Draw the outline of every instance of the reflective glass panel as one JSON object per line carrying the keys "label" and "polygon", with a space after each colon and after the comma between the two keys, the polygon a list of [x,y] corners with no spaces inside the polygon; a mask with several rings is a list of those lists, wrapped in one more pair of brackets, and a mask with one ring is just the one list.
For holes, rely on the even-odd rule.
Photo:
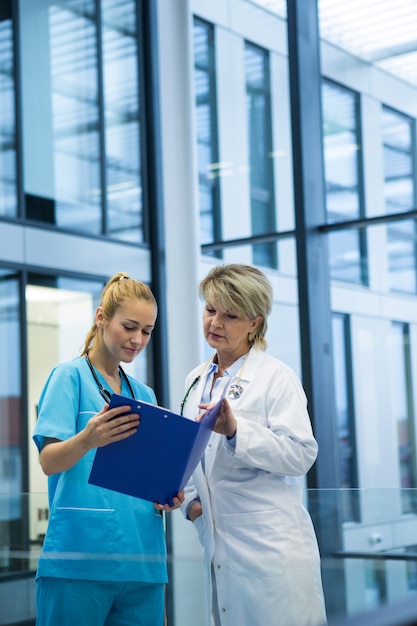
{"label": "reflective glass panel", "polygon": [[404,235],[403,228],[407,227],[415,229],[415,222],[411,221],[406,222],[402,222],[402,228],[397,228],[393,225],[389,225],[388,232],[389,277],[389,283],[391,291],[414,293],[416,292],[416,263],[417,237],[409,238]]}
{"label": "reflective glass panel", "polygon": [[[334,223],[357,219],[362,216],[360,173],[360,143],[357,119],[358,115],[358,102],[356,94],[326,81],[322,82],[323,134],[327,222]],[[332,232],[329,236],[330,268],[332,278],[349,282],[366,284],[367,278],[365,261],[366,255],[366,245],[364,233],[358,230]]]}
{"label": "reflective glass panel", "polygon": [[[212,26],[195,18],[193,31],[194,39],[194,81],[197,134],[198,175],[200,226],[200,243],[205,244],[221,239],[220,218],[219,172],[217,134],[217,118],[215,86],[214,32]],[[214,256],[221,256],[220,252],[206,252]]]}
{"label": "reflective glass panel", "polygon": [[28,506],[28,529],[30,544],[34,553],[42,546],[49,518],[48,499],[39,496],[47,492],[47,478],[40,467],[38,451],[32,440],[32,434],[36,423],[39,398],[44,385],[51,371],[57,364],[70,360],[79,354],[86,334],[92,322],[102,287],[101,282],[74,280],[67,278],[48,277],[31,274],[26,289],[26,301],[28,372],[28,458],[30,477],[30,490]]}
{"label": "reflective glass panel", "polygon": [[[19,282],[16,276],[6,271],[0,271],[0,442],[0,574],[25,568],[25,559],[22,551],[26,548],[25,525],[25,513],[21,497],[24,486],[25,447],[24,442],[22,392],[21,381],[19,291]],[[13,552],[19,553],[21,558],[13,558]]]}
{"label": "reflective glass panel", "polygon": [[350,348],[349,320],[346,315],[334,314],[332,322],[333,328],[333,354],[336,410],[338,425],[339,457],[340,461],[340,485],[342,489],[341,496],[343,503],[343,521],[359,521],[358,500],[354,488],[358,488],[355,430],[354,426]]}
{"label": "reflective glass panel", "polygon": [[91,234],[101,232],[100,150],[98,122],[99,118],[97,71],[95,9],[94,2],[85,0],[72,0],[67,2],[55,3],[49,7],[50,51],[53,131],[54,141],[55,199],[55,216],[57,225],[65,227],[74,226]]}
{"label": "reflective glass panel", "polygon": [[140,106],[138,63],[138,39],[136,13],[136,4],[134,0],[101,0],[101,11],[103,58],[105,134],[106,187],[107,227],[109,234],[120,239],[136,242],[143,242],[143,196],[142,191],[139,110]]}
{"label": "reflective glass panel", "polygon": [[16,177],[16,166],[15,107],[14,92],[15,88],[14,75],[13,28],[11,9],[11,1],[3,0],[0,6],[0,216],[15,217],[17,212]]}
{"label": "reflective glass panel", "polygon": [[90,234],[98,234],[102,232],[97,52],[96,8],[94,0],[20,0],[22,77],[21,83],[23,115],[25,192],[27,217],[60,227],[80,230]]}
{"label": "reflective glass panel", "polygon": [[[384,184],[385,210],[386,214],[402,213],[415,208],[415,186],[413,170],[413,143],[412,138],[414,125],[412,120],[384,106],[382,113],[383,133],[384,161]],[[390,290],[415,293],[417,289],[417,274],[416,270],[417,252],[417,225],[415,220],[403,220],[387,225],[389,278]]]}
{"label": "reflective glass panel", "polygon": [[[261,235],[276,232],[272,161],[271,114],[269,68],[268,52],[246,42],[245,49],[246,92],[248,123],[250,174],[252,235]],[[257,244],[253,246],[253,262],[258,265],[277,268],[277,247],[275,243]]]}
{"label": "reflective glass panel", "polygon": [[[408,591],[414,594],[417,590],[417,560],[414,558],[411,559],[413,560],[407,561],[407,587]],[[409,553],[413,558],[417,553],[417,546],[415,545],[406,549],[406,553]]]}
{"label": "reflective glass panel", "polygon": [[414,418],[412,409],[413,403],[410,373],[411,368],[409,330],[407,324],[393,323],[391,331],[391,349],[390,360],[393,400],[392,405],[397,426],[398,448],[398,453],[401,487],[403,491],[402,505],[404,514],[417,510],[415,501],[410,498],[410,490],[417,486]]}
{"label": "reflective glass panel", "polygon": [[365,561],[365,597],[366,609],[369,610],[375,609],[385,602],[387,597],[386,570],[386,566],[383,561],[373,560]]}
{"label": "reflective glass panel", "polygon": [[[28,355],[28,446],[31,483],[29,491],[33,494],[45,493],[47,489],[47,480],[39,465],[37,449],[31,439],[37,416],[37,405],[43,387],[52,369],[58,364],[72,359],[80,355],[87,334],[94,320],[94,316],[103,286],[100,282],[74,279],[63,277],[47,277],[31,273],[26,291],[26,304]],[[39,498],[33,497],[30,504],[30,522],[29,526],[30,540],[33,546],[41,545],[46,530],[48,514],[44,504],[39,511]],[[143,382],[148,383],[146,372],[147,356],[146,351],[135,359],[133,363],[123,365],[124,370]]]}
{"label": "reflective glass panel", "polygon": [[359,189],[358,136],[357,138],[356,111],[357,104],[355,94],[324,81],[322,87],[324,156],[325,162],[326,198],[327,217],[329,223],[358,218],[361,212]]}
{"label": "reflective glass panel", "polygon": [[331,268],[331,278],[353,283],[360,283],[364,282],[364,276],[366,272],[366,258],[364,254],[361,254],[361,245],[362,241],[361,233],[356,230],[348,229],[329,233],[328,237],[329,245],[329,252]]}

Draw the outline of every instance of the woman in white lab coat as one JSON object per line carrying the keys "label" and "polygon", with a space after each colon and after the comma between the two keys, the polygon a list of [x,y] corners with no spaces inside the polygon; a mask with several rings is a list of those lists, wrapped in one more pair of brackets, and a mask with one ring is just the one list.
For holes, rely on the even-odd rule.
{"label": "woman in white lab coat", "polygon": [[183,510],[198,532],[210,570],[212,601],[212,618],[217,626],[317,626],[326,623],[318,547],[310,516],[303,506],[300,479],[316,460],[317,448],[306,407],[305,394],[295,373],[281,361],[265,353],[267,321],[272,302],[272,288],[265,275],[251,266],[234,264],[214,267],[200,285],[200,295],[205,301],[203,320],[205,338],[215,352],[208,362],[197,367],[187,377],[183,413],[193,419],[208,405],[217,401],[227,387],[220,415],[203,458],[186,488]]}

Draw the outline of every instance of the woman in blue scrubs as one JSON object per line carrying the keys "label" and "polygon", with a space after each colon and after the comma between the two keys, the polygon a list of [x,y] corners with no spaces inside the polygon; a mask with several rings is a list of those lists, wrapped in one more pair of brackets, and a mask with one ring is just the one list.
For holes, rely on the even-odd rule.
{"label": "woman in blue scrubs", "polygon": [[[151,290],[141,282],[119,273],[109,280],[103,291],[93,324],[87,336],[81,356],[53,368],[40,397],[38,418],[33,438],[39,450],[42,469],[49,478],[50,519],[37,571],[37,626],[134,626],[162,626],[164,619],[164,588],[167,581],[166,550],[162,512],[150,502],[91,485],[88,481],[96,449],[131,436],[138,430],[139,418],[134,414],[124,414],[130,407],[107,408],[112,392],[157,404],[153,389],[125,374],[119,363],[130,363],[148,344],[156,321],[157,305]],[[168,511],[181,505],[183,494],[178,494],[173,507],[166,505],[158,508]]]}

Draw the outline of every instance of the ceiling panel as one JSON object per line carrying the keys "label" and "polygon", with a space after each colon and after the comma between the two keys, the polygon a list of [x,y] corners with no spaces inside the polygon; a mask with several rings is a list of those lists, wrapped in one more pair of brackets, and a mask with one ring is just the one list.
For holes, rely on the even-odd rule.
{"label": "ceiling panel", "polygon": [[[403,80],[417,86],[417,0],[318,0],[320,31],[321,38],[359,58],[397,76]],[[285,19],[286,17],[286,0],[249,0]]]}

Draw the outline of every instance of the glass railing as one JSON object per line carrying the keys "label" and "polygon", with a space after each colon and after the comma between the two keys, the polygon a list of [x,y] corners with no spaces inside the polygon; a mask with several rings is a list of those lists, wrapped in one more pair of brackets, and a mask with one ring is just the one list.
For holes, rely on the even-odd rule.
{"label": "glass railing", "polygon": [[[394,607],[417,593],[417,490],[400,490],[383,489],[379,490],[305,490],[305,503],[311,514],[319,542],[322,560],[322,571],[329,622],[334,625],[347,618],[357,618],[363,615],[371,616],[382,607]],[[14,495],[0,494],[0,626],[34,622],[36,610],[34,577],[48,522],[48,504],[47,493]],[[177,511],[166,516],[167,535],[169,550],[168,564],[172,585],[168,585],[167,602],[167,626],[195,626],[195,609],[205,603],[204,574],[205,565],[195,530],[190,523],[184,520],[181,513]]]}

